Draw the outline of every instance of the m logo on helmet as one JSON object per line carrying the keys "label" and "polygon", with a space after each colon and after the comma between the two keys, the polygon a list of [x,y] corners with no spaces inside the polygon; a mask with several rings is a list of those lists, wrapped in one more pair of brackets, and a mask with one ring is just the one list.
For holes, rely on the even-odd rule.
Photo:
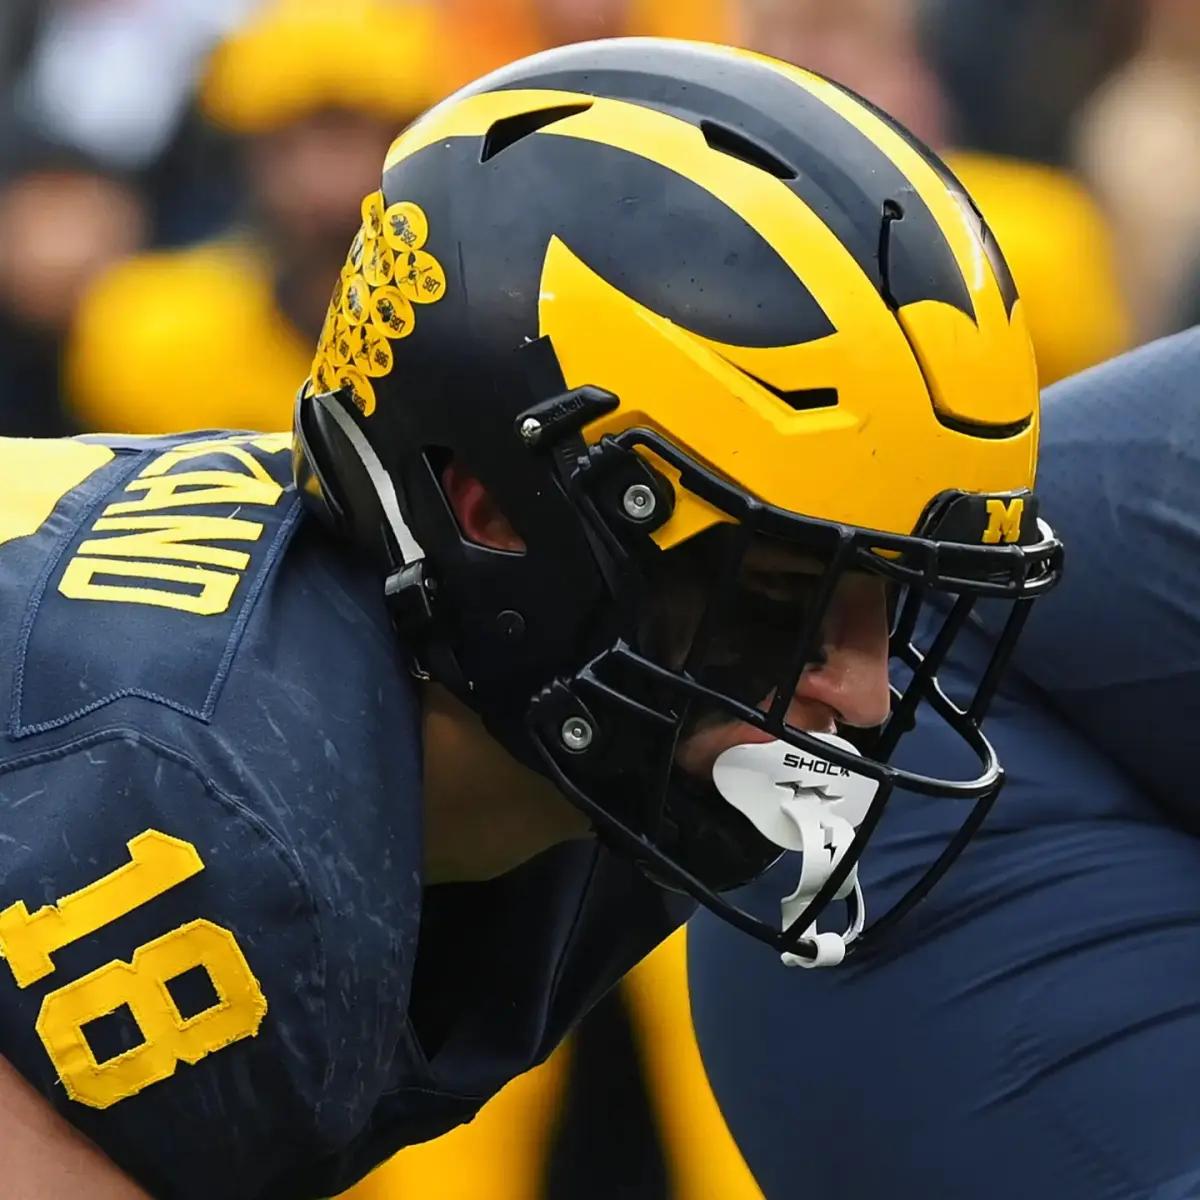
{"label": "m logo on helmet", "polygon": [[988,517],[988,524],[982,535],[983,544],[1016,543],[1020,540],[1022,520],[1024,512],[1024,498],[1017,497],[1009,500],[990,498],[986,501]]}

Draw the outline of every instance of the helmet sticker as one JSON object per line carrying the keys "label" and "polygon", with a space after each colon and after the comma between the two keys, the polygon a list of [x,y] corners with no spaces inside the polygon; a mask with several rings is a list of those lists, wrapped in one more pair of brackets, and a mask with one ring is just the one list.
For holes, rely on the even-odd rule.
{"label": "helmet sticker", "polygon": [[342,292],[341,307],[341,314],[352,327],[363,324],[367,318],[367,305],[369,301],[369,286],[361,275],[354,275],[347,281]]}
{"label": "helmet sticker", "polygon": [[445,275],[441,266],[433,256],[423,251],[414,251],[403,257],[403,270],[400,262],[397,263],[396,278],[402,292],[412,303],[424,304],[433,303],[441,298],[445,287]]}
{"label": "helmet sticker", "polygon": [[381,241],[375,240],[367,243],[362,269],[362,273],[368,284],[373,287],[383,286],[391,282],[396,265],[395,254]]}
{"label": "helmet sticker", "polygon": [[428,224],[424,212],[415,204],[405,202],[391,205],[384,214],[383,233],[387,244],[398,253],[422,249],[428,236]]}
{"label": "helmet sticker", "polygon": [[343,366],[332,371],[335,378],[335,386],[349,390],[355,404],[364,415],[369,415],[375,409],[375,395],[371,383],[355,366]]}
{"label": "helmet sticker", "polygon": [[391,370],[393,363],[393,354],[386,337],[372,325],[366,325],[355,331],[353,344],[352,365],[366,376],[382,377]]}
{"label": "helmet sticker", "polygon": [[375,395],[370,379],[387,376],[395,362],[390,341],[408,337],[415,328],[415,305],[435,304],[446,292],[446,274],[440,262],[423,248],[428,237],[428,220],[422,209],[413,202],[397,202],[384,209],[383,195],[378,190],[362,200],[362,222],[333,291],[327,317],[311,370],[313,387],[326,391],[341,387],[349,389],[360,412],[369,417],[375,410]]}
{"label": "helmet sticker", "polygon": [[314,363],[312,370],[312,380],[315,388],[320,392],[327,392],[332,390],[337,386],[335,378],[335,367],[324,358],[318,358]]}
{"label": "helmet sticker", "polygon": [[355,346],[350,325],[346,321],[338,312],[330,317],[332,324],[332,333],[327,342],[330,362],[335,366],[345,365],[352,357]]}
{"label": "helmet sticker", "polygon": [[412,331],[414,320],[413,310],[409,302],[396,286],[383,286],[372,294],[370,311],[372,324],[388,337],[395,339],[406,337]]}
{"label": "helmet sticker", "polygon": [[342,270],[342,276],[345,277],[356,272],[362,265],[365,240],[363,228],[361,226],[353,241],[345,263]]}
{"label": "helmet sticker", "polygon": [[362,229],[365,240],[370,241],[379,239],[383,232],[383,213],[382,194],[377,191],[365,197],[362,202],[361,209],[363,223]]}

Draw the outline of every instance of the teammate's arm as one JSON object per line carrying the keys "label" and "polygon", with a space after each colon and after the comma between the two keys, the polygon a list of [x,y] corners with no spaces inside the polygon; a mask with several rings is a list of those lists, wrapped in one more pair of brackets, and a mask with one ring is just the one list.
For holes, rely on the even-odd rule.
{"label": "teammate's arm", "polygon": [[0,1177],[4,1182],[4,1193],[8,1200],[75,1200],[86,1195],[91,1200],[149,1200],[148,1196],[99,1150],[58,1114],[4,1059],[0,1057]]}

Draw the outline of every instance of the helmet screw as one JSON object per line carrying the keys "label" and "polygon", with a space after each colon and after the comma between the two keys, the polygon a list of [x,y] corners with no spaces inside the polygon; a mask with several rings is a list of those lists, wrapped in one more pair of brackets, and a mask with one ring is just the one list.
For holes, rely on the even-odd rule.
{"label": "helmet screw", "polygon": [[561,739],[565,747],[569,750],[576,753],[584,751],[591,745],[595,733],[590,723],[582,718],[575,716],[567,719],[563,724],[561,730]]}
{"label": "helmet screw", "polygon": [[626,514],[632,519],[642,521],[647,519],[653,515],[657,503],[655,495],[651,488],[644,484],[633,484],[625,492],[622,499],[622,505]]}
{"label": "helmet screw", "polygon": [[519,429],[519,433],[523,441],[528,445],[533,445],[538,439],[542,431],[542,423],[533,417],[526,417],[520,424]]}
{"label": "helmet screw", "polygon": [[520,613],[512,610],[505,610],[498,614],[496,621],[497,630],[501,638],[508,642],[517,642],[523,637],[526,627],[524,619]]}

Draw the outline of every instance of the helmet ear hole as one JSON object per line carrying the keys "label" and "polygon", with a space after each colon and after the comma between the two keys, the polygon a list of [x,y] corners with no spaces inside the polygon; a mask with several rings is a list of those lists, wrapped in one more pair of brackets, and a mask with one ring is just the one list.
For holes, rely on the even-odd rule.
{"label": "helmet ear hole", "polygon": [[458,458],[453,456],[439,469],[438,479],[447,504],[463,538],[474,544],[511,553],[524,553],[527,549],[525,541],[517,532],[484,483],[464,466]]}

